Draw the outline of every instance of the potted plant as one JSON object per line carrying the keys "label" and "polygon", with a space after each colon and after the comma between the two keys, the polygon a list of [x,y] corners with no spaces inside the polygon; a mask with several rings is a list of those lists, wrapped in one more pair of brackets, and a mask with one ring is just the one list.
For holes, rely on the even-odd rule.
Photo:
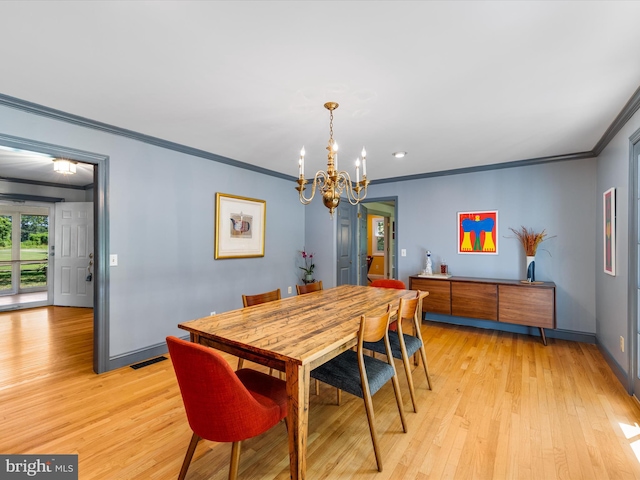
{"label": "potted plant", "polygon": [[302,279],[303,283],[307,284],[313,282],[313,273],[315,266],[313,262],[314,253],[308,253],[304,250],[300,252],[304,262],[304,266],[298,268],[304,271],[304,275]]}
{"label": "potted plant", "polygon": [[527,281],[531,282],[535,282],[535,256],[539,245],[547,236],[546,230],[544,229],[540,232],[536,232],[531,228],[522,227],[518,230],[514,229],[510,227],[509,228],[516,236],[523,246],[526,255],[527,275]]}

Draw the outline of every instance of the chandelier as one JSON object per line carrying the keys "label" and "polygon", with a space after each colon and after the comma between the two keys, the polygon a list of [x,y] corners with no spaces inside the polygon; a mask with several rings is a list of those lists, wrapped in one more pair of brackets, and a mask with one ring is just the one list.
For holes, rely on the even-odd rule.
{"label": "chandelier", "polygon": [[[366,197],[369,182],[366,177],[366,151],[364,146],[361,153],[361,158],[356,159],[356,182],[352,182],[348,173],[344,171],[338,171],[338,145],[333,138],[333,111],[339,107],[338,103],[328,102],[323,106],[330,111],[330,137],[326,148],[328,152],[327,172],[320,170],[315,174],[311,188],[311,194],[309,198],[305,197],[304,192],[306,188],[307,181],[304,177],[304,161],[305,151],[303,147],[300,153],[298,185],[295,189],[299,191],[300,202],[305,205],[309,204],[313,199],[317,188],[321,191],[324,205],[328,208],[332,219],[335,210],[339,205],[343,191],[350,204],[356,205]],[[362,179],[360,179],[360,168],[362,164]]]}

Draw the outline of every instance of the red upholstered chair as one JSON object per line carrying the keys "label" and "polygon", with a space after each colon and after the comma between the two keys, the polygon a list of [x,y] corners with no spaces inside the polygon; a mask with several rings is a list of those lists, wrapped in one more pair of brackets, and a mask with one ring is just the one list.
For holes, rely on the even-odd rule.
{"label": "red upholstered chair", "polygon": [[237,479],[241,441],[262,434],[274,426],[286,416],[288,403],[284,381],[251,369],[242,369],[234,372],[222,356],[212,349],[171,336],[166,339],[188,419],[193,434],[178,478],[184,479],[198,442],[201,438],[218,442],[233,442],[229,478]]}
{"label": "red upholstered chair", "polygon": [[[402,289],[406,289],[405,283],[399,280],[393,279],[377,279],[370,283],[371,287],[383,288]],[[392,321],[389,327],[390,331],[396,331],[397,327],[396,325],[396,321]]]}
{"label": "red upholstered chair", "polygon": [[405,283],[399,280],[391,279],[377,279],[372,281],[370,286],[375,287],[385,288],[402,289],[406,289]]}

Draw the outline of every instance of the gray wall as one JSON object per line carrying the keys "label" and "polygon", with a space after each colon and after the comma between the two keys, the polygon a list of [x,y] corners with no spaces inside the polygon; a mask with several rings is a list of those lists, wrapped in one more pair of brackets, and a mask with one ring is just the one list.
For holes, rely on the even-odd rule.
{"label": "gray wall", "polygon": [[[369,198],[398,196],[397,238],[398,250],[407,249],[407,257],[398,257],[399,279],[407,282],[409,276],[420,272],[424,267],[425,249],[431,250],[435,267],[445,258],[453,275],[512,279],[525,277],[525,256],[522,247],[509,228],[530,227],[538,231],[544,228],[552,237],[543,242],[536,256],[536,279],[556,282],[557,288],[557,327],[564,330],[593,334],[596,330],[595,282],[593,265],[596,252],[596,218],[595,211],[596,159],[587,159],[439,177],[370,186]],[[457,255],[457,211],[498,210],[498,255]],[[373,161],[370,168],[372,175],[375,170]]]}
{"label": "gray wall", "polygon": [[[298,278],[296,263],[299,249],[304,245],[304,208],[296,198],[295,183],[146,144],[135,140],[0,106],[0,133],[109,156],[109,193],[110,251],[119,255],[119,266],[110,268],[110,357],[113,358],[163,344],[165,336],[170,334],[185,335],[175,326],[180,322],[208,315],[212,311],[220,312],[241,307],[240,292],[257,293],[280,287],[287,297],[287,287],[294,286]],[[221,192],[266,200],[267,208],[266,254],[263,259],[213,260],[215,192]]]}
{"label": "gray wall", "polygon": [[[629,301],[627,287],[629,280],[628,254],[629,250],[629,159],[630,151],[629,138],[640,126],[640,112],[637,112],[607,146],[599,156],[597,166],[597,189],[596,193],[597,211],[597,253],[595,258],[597,319],[596,326],[597,335],[600,346],[607,351],[628,375],[631,349],[628,336],[629,318]],[[615,278],[603,272],[603,259],[602,192],[612,187],[616,188],[616,239],[617,257]],[[620,335],[626,339],[625,353],[620,351],[619,342]]]}

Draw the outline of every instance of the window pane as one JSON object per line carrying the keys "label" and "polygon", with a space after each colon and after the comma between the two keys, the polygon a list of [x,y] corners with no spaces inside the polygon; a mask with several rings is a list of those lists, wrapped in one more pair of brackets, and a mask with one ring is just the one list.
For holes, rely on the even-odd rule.
{"label": "window pane", "polygon": [[20,288],[26,288],[40,286],[47,286],[47,271],[48,263],[21,264],[20,269]]}
{"label": "window pane", "polygon": [[20,268],[20,288],[24,288],[40,286],[47,286],[48,252],[48,232],[49,228],[47,215],[21,215],[20,248],[20,258],[21,262],[30,261],[41,261],[33,263],[21,263]]}
{"label": "window pane", "polygon": [[[11,239],[12,231],[12,216],[0,215],[0,262],[11,262],[11,249],[12,243]],[[12,289],[11,277],[12,275],[11,263],[0,264],[0,292],[10,290]]]}

